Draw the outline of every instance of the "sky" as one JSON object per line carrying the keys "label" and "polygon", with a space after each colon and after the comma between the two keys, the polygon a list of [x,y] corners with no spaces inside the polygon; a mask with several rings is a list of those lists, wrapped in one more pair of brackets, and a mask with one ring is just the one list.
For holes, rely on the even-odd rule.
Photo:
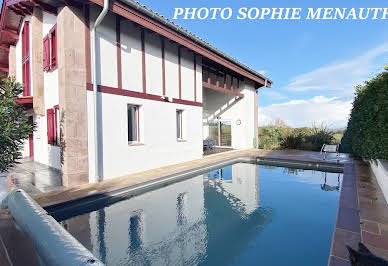
{"label": "sky", "polygon": [[[274,82],[272,87],[259,90],[259,125],[265,125],[276,119],[284,120],[291,127],[311,126],[313,122],[319,124],[323,123],[334,128],[345,128],[351,109],[355,85],[361,84],[383,70],[382,66],[388,63],[388,20],[275,20],[237,20],[233,17],[229,20],[173,20],[176,23],[197,35],[224,52],[252,68],[263,73]],[[388,7],[388,2],[381,0],[331,0],[319,1],[295,0],[291,1],[281,0],[177,0],[138,0],[143,4],[166,17],[172,21],[175,7],[222,7],[231,7],[234,11],[241,7],[275,8],[273,7],[293,8],[297,7],[305,9],[323,7],[356,8]]]}

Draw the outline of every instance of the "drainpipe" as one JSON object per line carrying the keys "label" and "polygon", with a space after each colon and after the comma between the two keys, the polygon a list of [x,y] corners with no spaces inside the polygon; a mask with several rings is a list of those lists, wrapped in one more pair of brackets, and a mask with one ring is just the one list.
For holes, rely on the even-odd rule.
{"label": "drainpipe", "polygon": [[102,21],[106,15],[109,9],[109,0],[104,0],[104,4],[103,9],[95,21],[91,29],[92,41],[92,45],[91,54],[93,62],[92,67],[93,77],[92,75],[93,89],[94,112],[94,135],[95,157],[95,181],[98,182],[100,181],[99,174],[99,164],[98,131],[98,105],[97,82],[96,75],[97,77],[96,56],[96,29]]}

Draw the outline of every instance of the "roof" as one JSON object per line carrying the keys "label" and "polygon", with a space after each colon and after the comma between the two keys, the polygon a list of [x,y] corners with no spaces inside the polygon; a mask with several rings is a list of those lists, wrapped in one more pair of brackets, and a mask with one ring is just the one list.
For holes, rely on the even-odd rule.
{"label": "roof", "polygon": [[131,6],[146,15],[162,23],[166,26],[184,35],[202,46],[203,46],[217,54],[239,66],[255,75],[260,77],[266,80],[270,83],[274,83],[269,78],[240,62],[236,59],[226,54],[220,50],[216,48],[198,36],[178,25],[173,22],[162,15],[154,11],[146,6],[141,4],[138,2],[131,0],[119,0],[122,2]]}

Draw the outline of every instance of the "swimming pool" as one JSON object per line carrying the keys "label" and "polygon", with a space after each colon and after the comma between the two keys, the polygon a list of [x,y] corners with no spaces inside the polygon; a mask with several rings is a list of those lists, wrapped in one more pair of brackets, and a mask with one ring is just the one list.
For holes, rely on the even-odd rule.
{"label": "swimming pool", "polygon": [[338,169],[332,172],[251,163],[239,162],[227,166],[194,176],[190,178],[126,199],[84,209],[80,215],[72,217],[70,211],[55,211],[52,215],[74,236],[95,255],[108,265],[327,265],[338,205],[339,194],[343,175]]}

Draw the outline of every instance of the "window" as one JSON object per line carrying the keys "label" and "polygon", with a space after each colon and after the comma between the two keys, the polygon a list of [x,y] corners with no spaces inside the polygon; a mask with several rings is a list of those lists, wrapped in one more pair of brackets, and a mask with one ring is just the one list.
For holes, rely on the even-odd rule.
{"label": "window", "polygon": [[128,117],[128,142],[139,142],[139,106],[133,105],[128,105],[127,109]]}
{"label": "window", "polygon": [[30,57],[29,40],[30,36],[29,27],[29,23],[27,20],[24,24],[22,32],[22,81],[24,85],[23,90],[23,96],[31,96],[30,79]]}
{"label": "window", "polygon": [[43,43],[43,67],[44,71],[54,71],[57,67],[57,42],[56,25],[53,26],[53,27],[45,37],[44,36]]}
{"label": "window", "polygon": [[182,120],[183,110],[177,110],[176,113],[176,122],[177,128],[176,126],[177,132],[177,138],[178,140],[182,140],[183,139],[182,128]]}
{"label": "window", "polygon": [[59,141],[60,137],[59,132],[60,132],[59,121],[60,121],[59,116],[59,106],[57,105],[52,108],[47,110],[47,128],[48,144],[55,145],[59,145]]}

